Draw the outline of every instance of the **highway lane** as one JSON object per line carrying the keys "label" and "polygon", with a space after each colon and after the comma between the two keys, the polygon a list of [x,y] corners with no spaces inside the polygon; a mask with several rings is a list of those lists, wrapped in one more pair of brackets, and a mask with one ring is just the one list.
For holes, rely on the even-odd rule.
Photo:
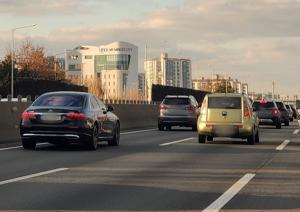
{"label": "highway lane", "polygon": [[[66,170],[0,185],[0,209],[7,210],[99,210],[192,210],[201,211],[213,203],[241,178],[250,173],[256,175],[230,199],[226,203],[223,208],[228,211],[249,209],[262,210],[300,208],[300,184],[299,180],[300,138],[299,134],[293,134],[297,126],[295,125],[277,130],[271,127],[265,127],[261,129],[261,141],[260,145],[248,146],[245,141],[238,140],[218,139],[208,144],[198,144],[196,138],[197,134],[188,130],[136,132],[122,135],[121,146],[117,147],[109,147],[103,143],[96,152],[85,151],[80,146],[62,147],[47,145],[39,146],[38,151],[25,151],[21,149],[15,149],[0,151],[0,181],[12,179],[23,176],[61,168],[69,168]],[[287,138],[291,141],[281,152],[275,149]]]}

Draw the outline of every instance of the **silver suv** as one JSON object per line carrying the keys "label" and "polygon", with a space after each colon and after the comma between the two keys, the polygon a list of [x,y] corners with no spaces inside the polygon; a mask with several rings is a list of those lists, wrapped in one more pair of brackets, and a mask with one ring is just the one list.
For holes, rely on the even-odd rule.
{"label": "silver suv", "polygon": [[197,130],[197,120],[199,113],[197,100],[192,96],[182,95],[167,95],[162,102],[159,107],[160,113],[159,111],[158,124],[158,128],[161,132],[166,127],[167,130],[171,130],[172,125],[173,126],[190,127],[195,131]]}

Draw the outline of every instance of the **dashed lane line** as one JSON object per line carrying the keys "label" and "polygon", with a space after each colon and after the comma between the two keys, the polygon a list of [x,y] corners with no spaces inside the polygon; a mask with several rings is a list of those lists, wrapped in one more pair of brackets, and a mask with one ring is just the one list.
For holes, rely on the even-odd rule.
{"label": "dashed lane line", "polygon": [[189,137],[191,138],[187,138],[175,141],[164,143],[163,143],[158,146],[166,146],[174,144],[183,142],[195,139],[197,137]]}
{"label": "dashed lane line", "polygon": [[0,185],[3,185],[16,182],[32,178],[41,176],[50,174],[63,171],[70,169],[68,168],[57,168],[59,169],[55,169],[47,171],[37,173],[29,175],[24,176],[11,179],[2,181],[0,181]]}
{"label": "dashed lane line", "polygon": [[290,144],[290,140],[286,139],[288,140],[283,141],[276,149],[278,151],[280,151],[284,149],[288,144],[289,142]]}
{"label": "dashed lane line", "polygon": [[221,210],[235,195],[239,193],[240,190],[244,187],[254,178],[255,174],[251,173],[247,173],[233,185],[224,193],[217,199],[212,203],[205,209],[201,212],[217,212]]}

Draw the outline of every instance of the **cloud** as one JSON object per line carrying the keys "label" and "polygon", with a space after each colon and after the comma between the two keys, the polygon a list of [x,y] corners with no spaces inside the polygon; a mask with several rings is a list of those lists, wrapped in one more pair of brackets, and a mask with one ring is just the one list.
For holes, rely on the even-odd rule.
{"label": "cloud", "polygon": [[[170,56],[192,58],[194,77],[209,75],[213,72],[227,74],[250,83],[250,89],[260,90],[268,88],[269,82],[276,79],[280,93],[300,93],[297,78],[293,76],[298,73],[300,62],[298,58],[300,54],[300,0],[253,0],[249,1],[239,0],[184,0],[184,6],[163,8],[148,12],[138,19],[124,20],[109,24],[101,24],[91,25],[87,20],[85,25],[69,26],[52,29],[48,34],[31,38],[37,43],[45,46],[48,51],[53,53],[57,49],[71,48],[80,44],[95,45],[105,44],[117,40],[132,42],[140,47],[140,71],[142,70],[143,48],[147,44],[149,51],[149,57],[157,57],[161,51],[168,51]],[[88,10],[92,2],[82,6],[82,1],[54,1],[47,1],[47,11],[63,11],[67,8],[72,12]],[[26,1],[27,6],[21,3],[20,8],[34,10],[28,6],[33,4]],[[5,7],[21,1],[6,1],[13,2]],[[0,12],[4,10],[1,2]],[[7,39],[2,36],[2,40]],[[251,87],[251,83],[256,86]]]}
{"label": "cloud", "polygon": [[78,14],[95,12],[95,6],[99,6],[107,4],[109,0],[94,1],[90,0],[80,1],[82,0],[28,0],[24,1],[14,0],[0,0],[0,12],[3,14],[11,14],[19,16],[40,16],[60,14],[61,15],[67,15]]}

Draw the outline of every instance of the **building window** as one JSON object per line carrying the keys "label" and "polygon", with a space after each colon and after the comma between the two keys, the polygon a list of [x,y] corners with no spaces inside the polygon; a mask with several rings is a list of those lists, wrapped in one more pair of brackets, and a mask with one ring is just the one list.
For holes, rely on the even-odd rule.
{"label": "building window", "polygon": [[69,65],[69,71],[75,71],[75,64],[71,64],[73,65]]}
{"label": "building window", "polygon": [[86,54],[85,59],[89,60],[93,58],[93,56],[91,55],[87,55]]}

